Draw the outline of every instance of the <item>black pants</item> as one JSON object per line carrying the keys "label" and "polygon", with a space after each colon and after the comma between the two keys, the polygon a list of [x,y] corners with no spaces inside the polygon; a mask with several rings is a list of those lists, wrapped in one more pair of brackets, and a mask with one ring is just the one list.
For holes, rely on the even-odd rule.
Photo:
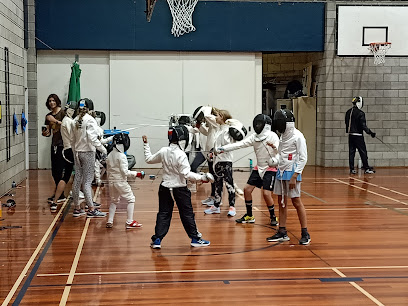
{"label": "black pants", "polygon": [[354,161],[356,149],[357,149],[360,155],[364,169],[368,169],[369,167],[368,162],[368,158],[366,146],[364,139],[364,136],[350,135],[349,133],[349,164],[350,170],[354,170]]}
{"label": "black pants", "polygon": [[191,171],[197,173],[198,167],[207,159],[204,156],[201,152],[196,152],[196,154],[193,161],[191,165]]}
{"label": "black pants", "polygon": [[68,163],[64,158],[62,153],[63,151],[63,146],[51,146],[51,160],[52,176],[54,180],[56,187],[62,179],[63,180],[67,183],[69,182],[72,172],[73,168],[73,164]]}
{"label": "black pants", "polygon": [[[213,167],[213,161],[208,161],[207,159],[209,169],[209,173],[211,173],[214,177],[215,179],[215,173]],[[211,183],[211,196],[214,197],[215,197],[215,182]]]}
{"label": "black pants", "polygon": [[167,233],[169,229],[172,217],[174,202],[176,202],[184,229],[189,237],[198,239],[198,235],[191,199],[191,193],[187,187],[172,188],[173,198],[170,189],[161,185],[160,185],[158,194],[159,196],[159,211],[157,214],[155,230],[155,233],[152,237],[152,242],[158,238],[163,239]]}
{"label": "black pants", "polygon": [[232,162],[218,162],[215,166],[215,177],[214,175],[215,181],[214,183],[215,187],[215,201],[214,206],[219,207],[221,202],[223,189],[223,182],[225,181],[228,194],[229,206],[235,206],[235,190],[233,180]]}

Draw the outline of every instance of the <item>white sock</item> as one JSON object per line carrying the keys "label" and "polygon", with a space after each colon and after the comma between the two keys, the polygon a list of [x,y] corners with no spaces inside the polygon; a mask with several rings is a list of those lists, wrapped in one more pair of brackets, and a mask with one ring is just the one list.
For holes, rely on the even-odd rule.
{"label": "white sock", "polygon": [[109,214],[108,221],[109,223],[113,223],[113,221],[116,209],[116,205],[115,203],[111,203],[109,209]]}
{"label": "white sock", "polygon": [[128,202],[127,209],[127,221],[125,221],[129,224],[133,221],[134,207],[134,202],[130,202],[129,204]]}

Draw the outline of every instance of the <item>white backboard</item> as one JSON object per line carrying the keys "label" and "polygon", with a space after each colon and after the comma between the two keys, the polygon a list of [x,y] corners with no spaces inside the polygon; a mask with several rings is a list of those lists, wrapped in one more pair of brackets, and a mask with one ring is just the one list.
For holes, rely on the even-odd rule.
{"label": "white backboard", "polygon": [[391,48],[386,55],[395,56],[408,56],[408,6],[366,6],[344,5],[337,5],[337,55],[342,56],[371,56],[372,54],[368,48],[369,43],[374,42],[392,42]]}

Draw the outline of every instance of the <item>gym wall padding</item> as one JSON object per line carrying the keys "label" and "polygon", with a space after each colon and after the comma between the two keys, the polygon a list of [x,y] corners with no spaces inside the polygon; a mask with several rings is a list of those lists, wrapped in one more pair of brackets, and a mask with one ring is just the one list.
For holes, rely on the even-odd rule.
{"label": "gym wall padding", "polygon": [[[239,51],[272,52],[319,51],[324,50],[325,2],[247,2],[199,1],[193,14],[193,23],[198,30],[175,39],[171,33],[172,17],[166,0],[157,0],[150,24],[146,20],[144,0],[57,0],[36,0],[36,7],[36,45],[38,50],[51,48],[61,50],[103,50],[174,51]],[[38,40],[43,41],[47,46]]]}

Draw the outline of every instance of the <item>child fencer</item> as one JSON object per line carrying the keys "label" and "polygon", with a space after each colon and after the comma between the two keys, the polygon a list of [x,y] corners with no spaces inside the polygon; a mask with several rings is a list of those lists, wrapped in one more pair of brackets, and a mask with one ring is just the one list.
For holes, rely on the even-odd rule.
{"label": "child fencer", "polygon": [[109,188],[111,199],[111,203],[109,209],[109,216],[106,225],[107,228],[112,228],[115,214],[118,203],[122,199],[127,202],[127,218],[125,226],[126,229],[139,228],[143,226],[139,222],[133,219],[135,199],[135,197],[127,180],[129,178],[134,178],[138,177],[143,179],[146,174],[142,171],[140,172],[128,170],[128,161],[124,152],[128,150],[130,145],[130,139],[123,134],[120,133],[113,136],[113,149],[109,154],[106,161],[108,174]]}
{"label": "child fencer", "polygon": [[[211,152],[213,151],[215,140],[215,138],[219,125],[216,121],[215,116],[215,111],[213,107],[209,106],[203,106],[196,109],[193,114],[193,117],[196,121],[196,126],[202,134],[207,137],[205,145],[203,149],[204,154],[207,160],[209,171],[214,176],[213,161]],[[206,199],[202,200],[202,204],[205,205],[210,206],[214,205],[215,195],[215,185],[213,182],[211,185],[211,192],[210,196]],[[205,125],[202,124],[204,121]]]}
{"label": "child fencer", "polygon": [[[106,170],[105,166],[106,164],[106,160],[107,156],[98,151],[96,152],[95,161],[95,165],[94,172],[95,170],[95,175],[94,182],[95,180],[95,185],[103,187],[102,186],[104,185],[101,178],[104,174]],[[98,124],[98,128],[97,130],[98,134],[98,138],[101,142],[104,146],[105,145],[112,142],[113,138],[113,136],[108,137],[104,139],[104,131],[102,127],[103,123],[101,117],[96,117],[95,119]]]}
{"label": "child fencer", "polygon": [[192,172],[186,155],[184,151],[188,143],[188,139],[189,133],[185,126],[170,127],[168,132],[169,146],[161,148],[158,152],[152,155],[146,136],[143,137],[145,159],[148,164],[162,163],[163,171],[163,179],[160,185],[158,194],[159,196],[159,210],[156,220],[155,233],[152,237],[151,247],[155,249],[160,249],[162,240],[166,235],[169,229],[173,211],[174,201],[176,202],[184,229],[191,240],[190,246],[195,247],[207,246],[211,243],[203,239],[197,229],[191,199],[191,193],[187,186],[186,180],[192,181],[213,182],[214,178],[210,173],[200,174]]}
{"label": "child fencer", "polygon": [[262,195],[266,203],[270,216],[270,225],[275,226],[278,224],[274,210],[274,201],[272,195],[277,170],[278,152],[267,145],[269,143],[274,144],[277,148],[279,145],[279,139],[276,133],[271,131],[272,119],[268,116],[263,114],[259,114],[253,118],[253,126],[255,133],[244,139],[238,142],[225,145],[216,149],[217,153],[227,152],[238,149],[253,146],[254,151],[257,159],[257,164],[252,171],[245,187],[244,188],[244,195],[247,213],[242,217],[236,220],[237,223],[255,223],[255,218],[252,211],[252,193],[255,187],[262,189]]}
{"label": "child fencer", "polygon": [[[302,173],[307,161],[307,148],[306,141],[303,134],[295,128],[295,119],[293,113],[288,109],[281,109],[275,112],[273,121],[275,129],[280,133],[279,156],[278,171],[276,177],[277,181],[274,187],[274,193],[278,195],[279,209],[279,229],[275,235],[267,238],[268,242],[275,242],[290,241],[286,228],[287,212],[287,199],[290,198],[297,212],[301,227],[301,238],[298,244],[305,245],[310,243],[311,239],[307,229],[307,220],[306,211],[300,197],[301,193],[301,189]],[[275,144],[268,143],[272,148],[277,149]]]}
{"label": "child fencer", "polygon": [[[205,214],[220,214],[220,207],[223,190],[223,183],[225,182],[228,194],[229,210],[227,215],[232,217],[236,215],[235,202],[235,191],[233,179],[233,171],[232,167],[233,155],[232,153],[225,153],[227,154],[214,155],[213,161],[215,177],[215,192],[214,205],[204,211]],[[223,146],[231,143],[235,141],[229,131],[231,126],[227,123],[232,120],[232,118],[229,112],[225,110],[220,110],[213,108],[215,115],[215,120],[219,127],[215,137],[215,141],[214,148]]]}

